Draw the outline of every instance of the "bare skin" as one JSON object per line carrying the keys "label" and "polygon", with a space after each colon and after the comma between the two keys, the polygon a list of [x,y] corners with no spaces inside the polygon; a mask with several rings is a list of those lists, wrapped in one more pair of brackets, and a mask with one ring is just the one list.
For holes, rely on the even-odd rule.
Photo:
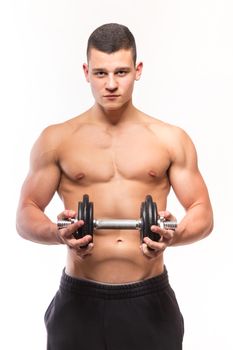
{"label": "bare skin", "polygon": [[[20,235],[35,242],[46,244],[67,244],[67,256],[66,271],[69,275],[105,283],[126,283],[145,279],[161,274],[164,266],[163,252],[169,246],[192,243],[207,236],[211,232],[213,225],[212,210],[206,186],[198,168],[195,147],[187,134],[181,129],[148,116],[133,106],[132,97],[134,82],[139,79],[142,71],[142,63],[133,65],[131,50],[121,50],[113,54],[108,54],[92,49],[88,64],[83,65],[86,80],[90,83],[95,101],[94,106],[81,115],[58,125],[51,126],[44,130],[32,149],[30,171],[22,188],[17,217],[17,228]],[[139,232],[134,230],[95,230],[93,242],[89,235],[80,240],[73,238],[73,232],[84,223],[80,221],[58,231],[56,223],[52,222],[43,212],[57,190],[65,209],[58,218],[75,217],[78,202],[86,192],[94,203],[95,218],[139,218],[140,205],[147,194],[151,194],[158,206],[160,213],[168,219],[175,219],[166,209],[168,196],[171,185],[186,213],[175,231],[165,230],[153,225],[152,230],[161,234],[161,242],[155,242],[147,238],[141,243]],[[79,248],[87,244],[87,248]]]}

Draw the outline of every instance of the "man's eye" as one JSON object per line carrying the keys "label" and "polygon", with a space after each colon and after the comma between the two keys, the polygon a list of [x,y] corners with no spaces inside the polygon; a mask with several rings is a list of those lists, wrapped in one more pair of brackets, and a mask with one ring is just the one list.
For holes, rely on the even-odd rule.
{"label": "man's eye", "polygon": [[103,77],[107,74],[104,72],[98,71],[100,72],[96,72],[95,75],[98,77]]}
{"label": "man's eye", "polygon": [[119,76],[124,76],[128,73],[125,71],[118,71],[117,74]]}

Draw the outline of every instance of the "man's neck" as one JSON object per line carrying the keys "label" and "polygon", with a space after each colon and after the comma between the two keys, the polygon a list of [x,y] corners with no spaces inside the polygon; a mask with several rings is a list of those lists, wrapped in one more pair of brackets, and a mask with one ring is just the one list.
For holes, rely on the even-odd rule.
{"label": "man's neck", "polygon": [[107,123],[105,124],[115,125],[130,121],[135,119],[135,114],[137,113],[137,109],[133,106],[132,102],[130,102],[120,108],[115,110],[113,109],[105,109],[101,106],[99,104],[95,104],[91,109],[91,113],[93,120],[93,121]]}

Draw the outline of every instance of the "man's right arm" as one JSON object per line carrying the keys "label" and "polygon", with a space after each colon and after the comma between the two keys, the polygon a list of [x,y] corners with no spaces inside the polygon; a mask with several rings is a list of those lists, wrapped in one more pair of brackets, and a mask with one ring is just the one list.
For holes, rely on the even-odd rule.
{"label": "man's right arm", "polygon": [[[32,149],[30,161],[30,171],[22,187],[17,214],[16,226],[19,234],[24,238],[42,244],[66,244],[70,248],[75,250],[78,256],[83,257],[91,252],[93,247],[92,238],[89,234],[80,239],[75,239],[73,235],[83,224],[83,221],[78,221],[63,229],[58,229],[57,224],[53,223],[44,213],[46,207],[59,187],[61,172],[59,164],[58,147],[61,140],[64,130],[62,126],[52,126],[44,130]],[[65,218],[70,216],[74,216],[76,212],[65,210],[61,215]]]}
{"label": "man's right arm", "polygon": [[45,129],[33,147],[30,159],[30,169],[22,187],[18,208],[17,215],[16,225],[18,233],[24,238],[40,243],[51,244],[59,243],[57,236],[57,226],[45,215],[44,211],[59,186],[60,178],[60,170],[58,165],[56,141],[54,127],[50,127]]}

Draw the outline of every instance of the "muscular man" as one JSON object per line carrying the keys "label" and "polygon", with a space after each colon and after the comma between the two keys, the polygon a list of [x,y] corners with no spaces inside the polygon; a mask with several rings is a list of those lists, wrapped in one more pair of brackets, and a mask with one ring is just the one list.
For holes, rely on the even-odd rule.
{"label": "muscular man", "polygon": [[[91,87],[95,102],[91,108],[82,114],[63,123],[46,128],[34,145],[31,155],[31,168],[22,188],[17,217],[17,229],[20,235],[26,239],[42,244],[63,244],[67,246],[67,262],[62,276],[60,288],[45,314],[49,350],[134,350],[138,349],[177,350],[182,348],[183,330],[183,320],[174,293],[169,284],[163,254],[166,247],[191,243],[206,237],[211,231],[213,226],[212,211],[207,189],[198,168],[196,151],[188,135],[181,129],[151,117],[136,108],[131,101],[135,81],[140,79],[143,63],[136,63],[136,49],[134,37],[127,27],[116,24],[107,24],[96,29],[89,38],[87,50],[87,64],[83,65],[84,74]],[[60,230],[43,212],[57,190],[66,210],[58,218],[75,217],[78,202],[86,192],[94,203],[96,218],[138,218],[140,205],[147,194],[151,194],[161,214],[168,220],[175,218],[165,209],[171,185],[186,213],[174,232],[152,225],[151,230],[162,237],[158,243],[146,237],[141,243],[139,232],[134,230],[95,230],[93,238],[89,235],[75,240],[73,233],[84,224],[81,220]]]}

